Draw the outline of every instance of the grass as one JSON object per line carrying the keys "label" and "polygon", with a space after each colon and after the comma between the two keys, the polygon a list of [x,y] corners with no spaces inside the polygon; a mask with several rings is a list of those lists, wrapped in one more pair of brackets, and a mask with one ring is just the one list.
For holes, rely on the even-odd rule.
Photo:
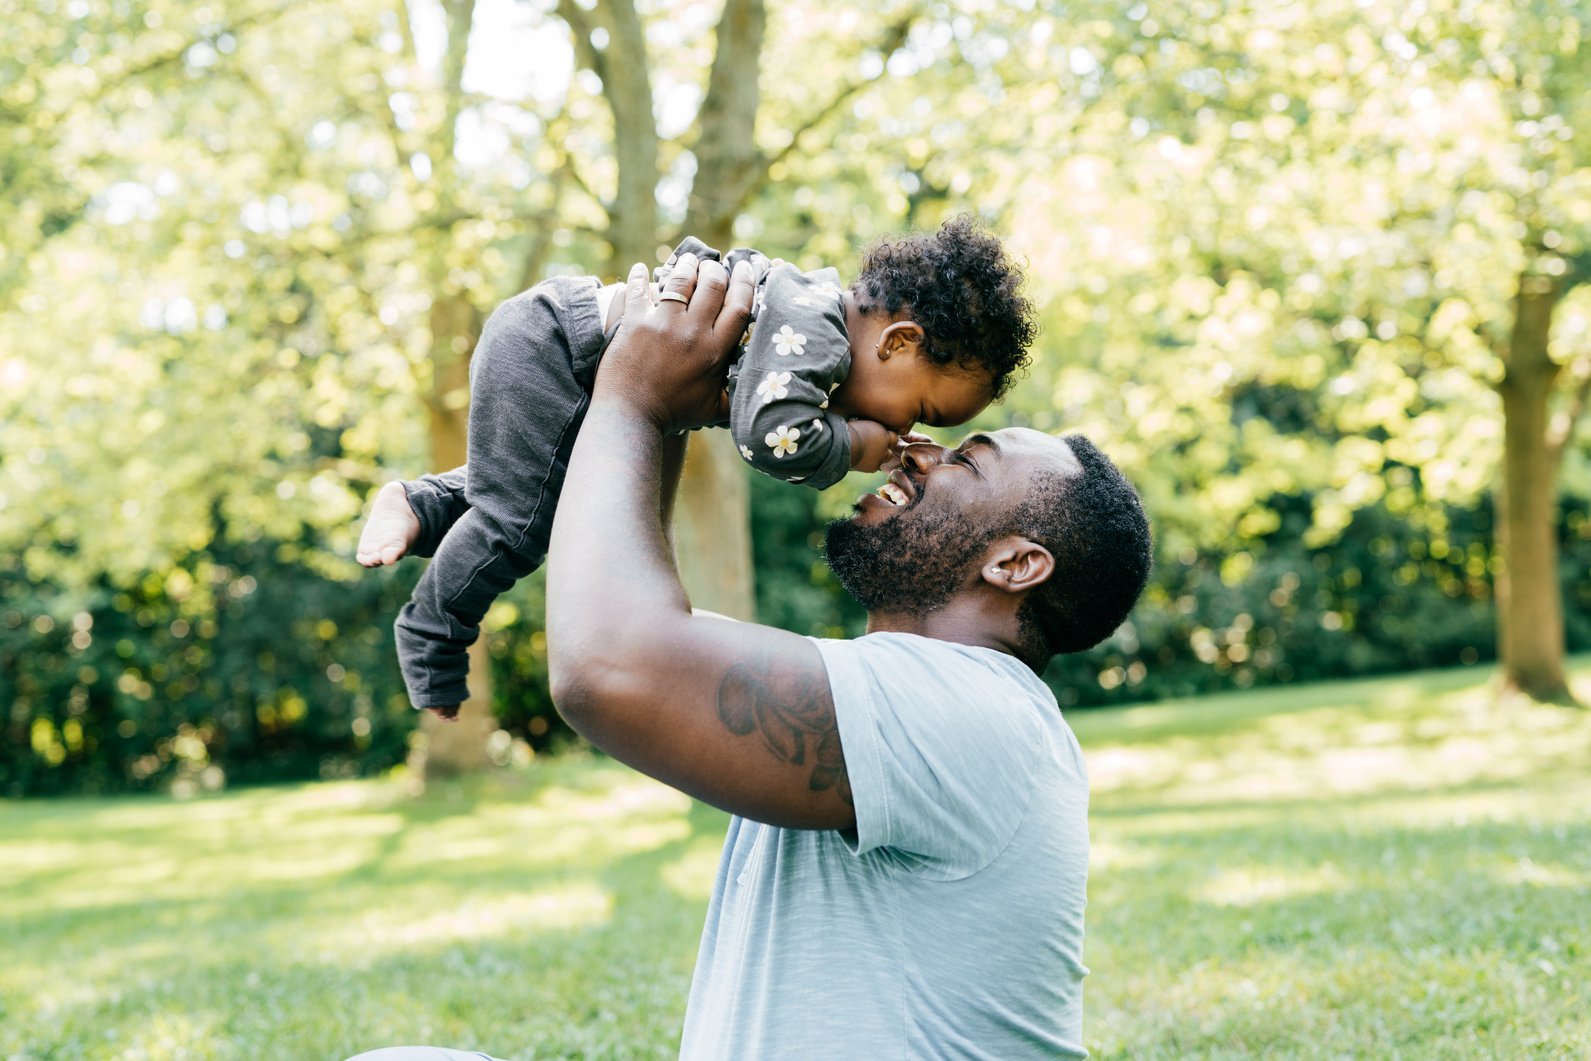
{"label": "grass", "polygon": [[[403,1040],[445,1043],[522,1059],[672,1057],[725,818],[602,759],[572,756],[411,796],[398,780],[255,789],[183,802],[157,798],[0,804],[0,1058],[334,1058]],[[1098,1058],[1575,1058],[1591,1056],[1591,712],[1491,701],[1473,670],[1251,693],[1073,716],[1094,784],[1085,1039]],[[1591,660],[1576,668],[1580,695],[1591,701]]]}

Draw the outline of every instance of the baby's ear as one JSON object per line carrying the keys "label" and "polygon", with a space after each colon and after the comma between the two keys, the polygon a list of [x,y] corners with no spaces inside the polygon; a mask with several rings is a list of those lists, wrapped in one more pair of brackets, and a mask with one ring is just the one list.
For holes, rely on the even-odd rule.
{"label": "baby's ear", "polygon": [[924,347],[925,337],[924,329],[914,321],[904,320],[892,323],[882,331],[878,347],[878,355],[882,361],[897,355],[920,355]]}

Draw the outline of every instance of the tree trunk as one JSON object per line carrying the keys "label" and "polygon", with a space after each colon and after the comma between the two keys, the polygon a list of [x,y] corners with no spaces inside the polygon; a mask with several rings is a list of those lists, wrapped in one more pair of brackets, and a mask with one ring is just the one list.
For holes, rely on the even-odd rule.
{"label": "tree trunk", "polygon": [[1504,412],[1504,450],[1502,475],[1498,490],[1496,536],[1501,563],[1496,582],[1498,617],[1498,650],[1503,686],[1541,701],[1570,702],[1564,667],[1564,625],[1558,576],[1556,458],[1548,439],[1549,401],[1559,369],[1547,354],[1551,318],[1562,289],[1546,278],[1525,276],[1520,281],[1503,380],[1498,385]]}
{"label": "tree trunk", "polygon": [[[569,27],[577,60],[601,79],[604,99],[614,119],[616,183],[613,199],[605,204],[608,216],[607,237],[611,249],[606,273],[621,280],[635,261],[655,265],[658,231],[656,189],[660,174],[660,141],[655,124],[654,100],[643,24],[632,0],[604,0],[588,10],[577,0],[559,0],[556,11]],[[599,29],[608,35],[606,44],[598,49],[593,38]]]}
{"label": "tree trunk", "polygon": [[749,493],[745,467],[727,430],[714,429],[695,433],[690,443],[675,508],[676,557],[681,579],[693,606],[744,620],[755,618],[754,588],[749,529]]}
{"label": "tree trunk", "polygon": [[[754,128],[760,101],[758,83],[766,17],[763,0],[727,0],[717,30],[714,62],[699,117],[696,144],[697,170],[690,195],[684,231],[725,252],[733,246],[733,224],[748,187],[767,162],[755,145]],[[748,473],[727,430],[700,431],[690,444],[676,508],[675,548],[681,577],[694,606],[747,621],[755,617],[754,577],[751,555]]]}
{"label": "tree trunk", "polygon": [[697,118],[697,134],[694,151],[698,163],[687,206],[685,231],[726,252],[733,244],[733,224],[750,190],[766,171],[769,162],[755,143],[755,122],[760,103],[760,56],[766,28],[766,13],[762,0],[727,0],[718,28],[715,54],[707,91]]}
{"label": "tree trunk", "polygon": [[[435,294],[430,313],[432,384],[428,403],[433,468],[452,469],[465,463],[467,452],[467,417],[469,390],[469,354],[478,338],[481,325],[479,312],[463,293]],[[456,722],[444,721],[432,711],[421,711],[421,738],[411,754],[410,767],[426,779],[481,770],[490,765],[486,740],[498,727],[492,708],[489,657],[484,634],[469,650],[469,684],[472,696],[461,705]]]}

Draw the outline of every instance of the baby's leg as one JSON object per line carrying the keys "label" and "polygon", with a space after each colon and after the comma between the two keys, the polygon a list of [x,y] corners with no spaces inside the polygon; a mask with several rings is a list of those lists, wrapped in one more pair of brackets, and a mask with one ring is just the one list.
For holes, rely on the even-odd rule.
{"label": "baby's leg", "polygon": [[479,635],[479,623],[498,596],[542,563],[569,455],[588,402],[588,389],[603,340],[593,281],[566,279],[546,282],[500,306],[487,323],[473,358],[468,472],[464,495],[469,508],[447,531],[396,625],[400,662],[412,701],[418,707],[450,708],[466,699],[467,648]]}
{"label": "baby's leg", "polygon": [[390,482],[383,485],[378,492],[360,536],[355,558],[363,566],[372,568],[392,564],[410,551],[420,533],[420,524],[407,498],[403,484]]}
{"label": "baby's leg", "polygon": [[356,555],[358,562],[367,568],[389,565],[406,555],[432,556],[443,536],[468,508],[465,492],[466,468],[462,466],[449,472],[422,476],[420,480],[387,483],[379,490],[360,538]]}

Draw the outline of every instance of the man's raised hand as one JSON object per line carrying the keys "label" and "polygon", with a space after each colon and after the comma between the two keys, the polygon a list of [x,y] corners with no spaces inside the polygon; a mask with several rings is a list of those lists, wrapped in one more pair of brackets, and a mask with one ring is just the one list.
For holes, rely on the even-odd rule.
{"label": "man's raised hand", "polygon": [[722,422],[726,371],[751,313],[753,286],[751,267],[739,262],[732,278],[718,261],[699,262],[693,254],[682,255],[654,301],[646,267],[639,264],[631,268],[624,291],[624,315],[619,333],[603,358],[594,394],[633,403],[657,428],[667,433]]}

